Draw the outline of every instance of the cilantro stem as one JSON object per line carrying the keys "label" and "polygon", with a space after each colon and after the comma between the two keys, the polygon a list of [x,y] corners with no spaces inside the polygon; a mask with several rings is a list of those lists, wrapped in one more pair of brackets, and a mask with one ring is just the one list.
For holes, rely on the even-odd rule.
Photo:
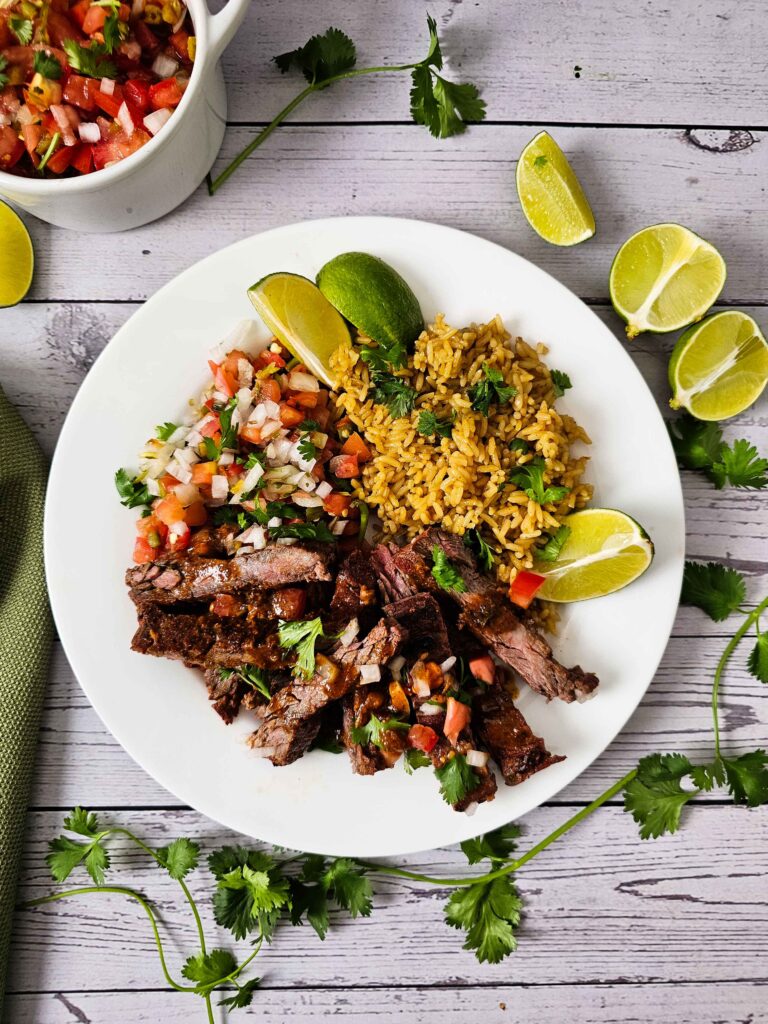
{"label": "cilantro stem", "polygon": [[721,679],[728,661],[738,645],[753,624],[757,624],[761,615],[768,607],[768,596],[753,611],[748,614],[739,628],[726,646],[718,662],[714,675],[712,694],[712,711],[714,727],[715,750],[717,758],[721,757],[719,717],[719,692]]}
{"label": "cilantro stem", "polygon": [[519,858],[502,867],[481,876],[473,876],[462,878],[439,878],[365,861],[356,861],[359,865],[369,870],[414,881],[441,886],[460,887],[486,883],[514,872],[534,858],[563,835],[624,789],[628,783],[634,779],[638,769],[633,769],[594,800],[579,811]]}
{"label": "cilantro stem", "polygon": [[107,893],[124,895],[137,901],[143,909],[150,921],[163,973],[168,984],[177,991],[191,993],[197,993],[195,988],[179,984],[171,977],[167,967],[162,944],[154,913],[149,903],[137,892],[129,888],[118,886],[89,886],[52,894],[27,902],[24,907],[34,907],[75,896],[94,893]]}
{"label": "cilantro stem", "polygon": [[258,147],[262,145],[277,127],[311,94],[322,90],[338,81],[375,73],[398,72],[413,70],[422,62],[415,62],[408,64],[379,66],[349,70],[335,75],[316,83],[310,83],[281,110],[270,123],[262,129],[215,179],[208,178],[208,194],[212,197],[237,169]]}

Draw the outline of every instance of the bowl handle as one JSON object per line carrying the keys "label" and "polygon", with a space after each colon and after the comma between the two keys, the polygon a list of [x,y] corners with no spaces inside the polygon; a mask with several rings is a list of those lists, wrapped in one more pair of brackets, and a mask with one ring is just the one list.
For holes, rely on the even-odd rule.
{"label": "bowl handle", "polygon": [[213,63],[217,62],[244,18],[250,5],[251,0],[228,0],[223,9],[217,14],[210,16],[209,26],[210,36],[210,44],[209,53]]}

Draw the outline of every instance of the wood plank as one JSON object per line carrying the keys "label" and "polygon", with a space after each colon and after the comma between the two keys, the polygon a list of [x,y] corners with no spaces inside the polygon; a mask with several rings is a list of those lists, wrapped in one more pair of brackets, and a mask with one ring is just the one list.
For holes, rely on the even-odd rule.
{"label": "wood plank", "polygon": [[[562,4],[559,0],[541,0],[533,5],[487,0],[462,5],[454,0],[435,0],[428,7],[437,20],[450,76],[478,84],[488,105],[488,119],[539,122],[699,124],[766,124],[760,54],[768,41],[763,7],[758,0],[739,3],[710,0],[675,4],[654,0],[640,5],[630,0]],[[303,86],[297,74],[281,77],[270,58],[301,45],[313,34],[334,25],[347,32],[357,44],[359,67],[421,59],[426,54],[424,5],[388,0],[342,6],[332,0],[265,0],[255,5],[224,58],[232,121],[269,121]],[[312,98],[296,115],[303,121],[408,120],[409,76],[392,74],[345,83]]]}
{"label": "wood plank", "polygon": [[[632,819],[618,808],[603,808],[523,869],[518,882],[527,906],[517,954],[500,965],[479,964],[441,920],[445,892],[401,880],[377,878],[372,917],[353,920],[333,912],[331,931],[323,944],[305,928],[282,927],[256,969],[271,988],[389,985],[423,986],[596,984],[602,982],[763,981],[768,942],[768,902],[764,883],[763,856],[768,835],[768,814],[727,806],[703,806],[690,809],[682,832],[658,841],[641,842]],[[10,992],[125,990],[164,987],[147,922],[136,906],[122,897],[89,896],[16,913],[8,983]],[[177,886],[138,852],[127,851],[117,840],[111,880],[137,888],[151,897],[161,914],[163,935],[170,929],[169,958],[173,974],[194,946],[193,921],[183,910]],[[182,834],[202,839],[206,851],[236,838],[195,813],[164,811],[106,815],[128,826],[153,846]],[[50,813],[32,813],[29,822],[20,898],[35,898],[51,889],[43,859],[47,840],[57,833],[61,817]],[[462,855],[453,849],[404,858],[408,865],[445,878],[465,870]],[[203,914],[210,945],[232,945],[210,922],[208,869],[201,868],[187,879]],[[563,822],[563,808],[549,808],[530,815],[521,850]]]}
{"label": "wood plank", "polygon": [[[623,985],[534,986],[497,984],[468,990],[448,983],[435,987],[378,987],[374,989],[314,989],[303,986],[289,990],[262,988],[256,995],[251,1013],[267,1020],[284,1021],[289,1019],[296,1024],[325,1020],[331,1016],[348,1024],[367,1024],[371,1021],[404,1024],[429,1024],[437,1019],[449,1024],[475,1024],[479,1019],[490,1024],[560,1024],[566,1019],[578,1020],[580,1024],[631,1024],[650,1020],[658,1024],[762,1024],[767,1020],[765,983],[736,982],[727,984]],[[201,1007],[174,992],[73,992],[70,985],[64,992],[11,996],[7,1001],[8,1020],[18,1024],[65,1024],[131,1020],[135,1024],[186,1024],[200,1018]]]}
{"label": "wood plank", "polygon": [[[739,303],[768,301],[768,210],[763,191],[768,172],[768,146],[761,144],[768,133],[754,133],[755,144],[740,151],[715,153],[693,146],[681,130],[557,129],[556,136],[571,158],[593,205],[598,227],[596,238],[571,250],[550,246],[533,233],[521,213],[514,182],[514,162],[533,132],[530,127],[489,126],[441,144],[417,126],[350,126],[282,129],[212,200],[202,187],[172,216],[122,236],[83,236],[56,259],[55,229],[27,217],[39,257],[32,297],[38,300],[142,300],[195,261],[228,244],[263,229],[306,218],[354,214],[384,214],[435,220],[471,231],[516,250],[537,263],[583,297],[606,298],[609,266],[620,244],[636,229],[660,221],[683,221],[719,247],[729,264],[724,299]],[[254,134],[251,129],[235,128],[229,130],[218,167],[223,167]]]}

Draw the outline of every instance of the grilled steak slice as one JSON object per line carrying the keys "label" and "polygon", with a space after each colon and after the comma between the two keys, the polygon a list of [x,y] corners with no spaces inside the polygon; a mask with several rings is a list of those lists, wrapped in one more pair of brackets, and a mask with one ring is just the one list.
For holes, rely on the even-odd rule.
{"label": "grilled steak slice", "polygon": [[509,692],[500,683],[490,686],[473,700],[473,720],[478,737],[499,767],[507,785],[517,785],[535,773],[553,764],[564,760],[563,756],[551,754],[542,739],[534,734],[521,712],[517,709]]}
{"label": "grilled steak slice", "polygon": [[290,546],[276,544],[238,558],[222,559],[186,557],[175,561],[150,563],[130,568],[126,574],[126,583],[131,590],[131,597],[139,605],[151,600],[163,603],[206,599],[222,592],[231,594],[247,588],[268,590],[289,586],[296,583],[332,580],[329,568],[333,553],[328,546],[316,548],[298,544]]}
{"label": "grilled steak slice", "polygon": [[[465,728],[459,736],[455,748],[444,735],[445,713],[425,715],[417,706],[416,717],[418,724],[427,726],[438,733],[439,741],[428,755],[436,769],[443,767],[453,752],[464,755],[471,749],[479,749],[480,745],[475,739],[471,726]],[[486,802],[494,799],[497,789],[496,776],[488,766],[481,768],[473,768],[477,781],[477,785],[452,807],[456,810],[463,811],[472,804]]]}
{"label": "grilled steak slice", "polygon": [[385,606],[384,611],[387,616],[395,620],[406,629],[408,636],[404,649],[406,657],[418,658],[422,655],[427,655],[430,660],[441,663],[451,656],[452,651],[445,622],[440,607],[434,597],[426,593],[421,593],[401,598]]}
{"label": "grilled steak slice", "polygon": [[319,654],[316,660],[316,671],[310,680],[295,680],[274,695],[267,706],[262,722],[249,739],[249,745],[253,748],[269,751],[268,758],[275,766],[287,765],[298,759],[309,747],[316,737],[321,725],[321,713],[329,703],[345,696],[354,684],[356,673],[349,667],[338,667]]}
{"label": "grilled steak slice", "polygon": [[377,603],[377,577],[370,560],[362,551],[356,549],[345,560],[339,570],[330,606],[333,620],[345,625],[351,618],[369,619]]}
{"label": "grilled steak slice", "polygon": [[372,564],[377,576],[380,589],[385,601],[392,602],[400,598],[413,595],[419,587],[412,587],[400,571],[395,562],[395,555],[399,550],[393,545],[382,544],[374,548],[370,556]]}
{"label": "grilled steak slice", "polygon": [[213,708],[226,724],[231,724],[238,712],[244,697],[251,689],[243,679],[234,672],[227,676],[222,674],[217,667],[211,667],[205,671],[205,681],[209,697],[212,702]]}
{"label": "grilled steak slice", "polygon": [[396,656],[407,639],[407,632],[397,621],[382,619],[365,637],[350,644],[346,647],[338,645],[333,652],[333,658],[344,664],[357,667],[373,664],[383,666]]}
{"label": "grilled steak slice", "polygon": [[412,587],[422,589],[436,589],[430,568],[432,548],[439,545],[460,573],[466,585],[466,592],[450,591],[449,595],[462,609],[460,621],[507,665],[519,673],[529,686],[549,699],[555,697],[570,702],[587,697],[598,685],[598,678],[576,666],[567,669],[555,659],[549,646],[533,625],[515,614],[502,592],[478,571],[474,558],[458,537],[438,529],[428,529],[395,555],[394,560],[397,570]]}
{"label": "grilled steak slice", "polygon": [[390,718],[393,714],[387,707],[388,700],[384,690],[374,686],[362,686],[347,694],[343,702],[342,741],[348,752],[354,774],[371,775],[378,771],[392,767],[401,756],[406,744],[404,730],[389,729],[382,731],[380,748],[371,744],[359,744],[352,739],[352,730],[366,725],[373,714],[382,720]]}
{"label": "grilled steak slice", "polygon": [[139,617],[139,625],[131,643],[132,650],[144,654],[180,660],[190,667],[203,667],[210,650],[216,642],[214,620],[208,615],[193,611],[171,613],[163,607],[150,605],[143,609]]}

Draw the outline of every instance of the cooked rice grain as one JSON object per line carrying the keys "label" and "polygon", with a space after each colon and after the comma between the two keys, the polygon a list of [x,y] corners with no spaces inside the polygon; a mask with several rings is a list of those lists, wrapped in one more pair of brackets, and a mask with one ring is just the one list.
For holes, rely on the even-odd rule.
{"label": "cooked rice grain", "polygon": [[[531,568],[538,539],[556,528],[566,515],[590,501],[593,487],[581,481],[588,458],[571,454],[571,446],[578,441],[590,443],[587,433],[570,417],[557,412],[549,369],[541,358],[548,350],[542,345],[533,348],[520,338],[513,342],[498,315],[488,323],[460,329],[450,327],[441,314],[420,336],[404,370],[398,372],[418,393],[414,411],[407,417],[392,419],[386,406],[373,403],[370,371],[356,348],[341,348],[330,361],[338,390],[335,400],[339,415],[347,415],[375,452],[355,484],[360,497],[376,510],[386,532],[411,537],[429,525],[439,524],[458,535],[476,527],[497,554],[496,569],[501,581],[509,581],[519,569]],[[545,459],[545,483],[567,487],[570,493],[560,502],[541,506],[506,482],[509,472],[538,455]],[[518,393],[505,405],[492,404],[488,418],[472,409],[468,390],[483,378],[483,364],[499,368],[506,384],[514,386]],[[451,436],[441,439],[421,436],[417,429],[419,414],[431,410],[440,420],[456,415]],[[518,437],[529,442],[532,450],[521,454],[508,447]],[[360,334],[359,343],[373,344]]]}

